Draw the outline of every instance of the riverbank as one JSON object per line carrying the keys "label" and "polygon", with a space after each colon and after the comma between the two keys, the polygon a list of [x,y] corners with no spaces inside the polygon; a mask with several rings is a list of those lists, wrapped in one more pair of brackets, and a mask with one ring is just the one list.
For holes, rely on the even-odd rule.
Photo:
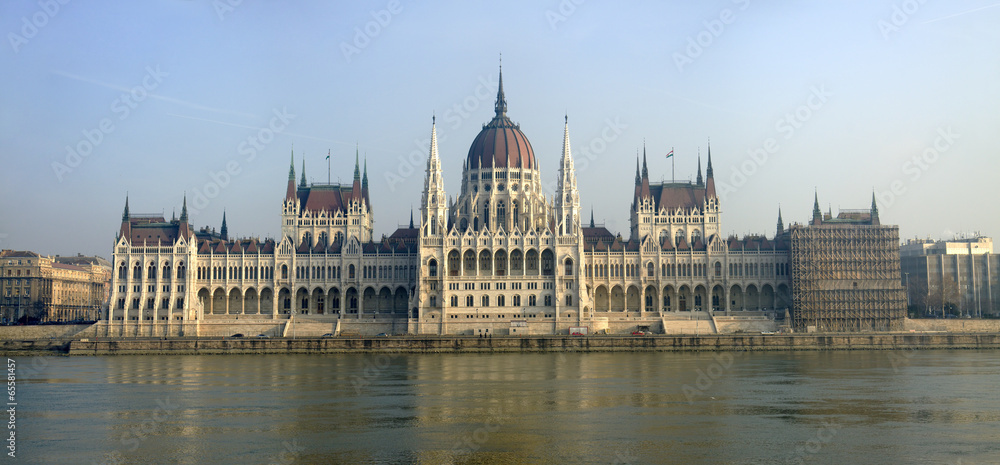
{"label": "riverbank", "polygon": [[868,334],[812,334],[661,336],[545,336],[488,338],[443,336],[343,337],[300,339],[296,338],[260,338],[80,339],[68,341],[0,341],[0,351],[10,355],[44,354],[97,355],[238,354],[313,354],[336,353],[475,353],[542,352],[716,351],[856,350],[951,349],[1000,349],[1000,333],[873,333]]}

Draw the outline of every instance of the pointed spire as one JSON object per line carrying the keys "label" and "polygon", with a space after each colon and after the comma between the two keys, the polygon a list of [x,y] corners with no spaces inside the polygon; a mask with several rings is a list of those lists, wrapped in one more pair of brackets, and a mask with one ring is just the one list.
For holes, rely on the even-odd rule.
{"label": "pointed spire", "polygon": [[129,210],[128,193],[126,196],[126,200],[122,218],[122,222],[130,220],[129,219],[130,213],[129,215]]}
{"label": "pointed spire", "polygon": [[563,149],[562,160],[564,167],[566,163],[572,163],[572,159],[568,126],[568,114],[564,116],[564,140]]}
{"label": "pointed spire", "polygon": [[354,178],[355,182],[360,180],[359,158],[359,149],[356,145],[356,160],[354,172]]}
{"label": "pointed spire", "polygon": [[498,92],[495,107],[496,116],[504,116],[507,110],[507,103],[504,95],[502,79],[502,55],[501,58],[499,76]]}
{"label": "pointed spire", "polygon": [[874,189],[872,194],[871,213],[871,220],[873,225],[879,225],[880,223]]}
{"label": "pointed spire", "polygon": [[430,151],[430,158],[429,162],[433,161],[435,165],[440,165],[439,161],[438,146],[436,130],[436,116],[432,116],[432,129]]}
{"label": "pointed spire", "polygon": [[356,154],[355,161],[354,174],[352,186],[351,197],[354,201],[360,201],[363,197],[363,193],[361,185],[361,178],[359,156],[359,148],[356,144]]}
{"label": "pointed spire", "polygon": [[643,149],[642,174],[642,176],[644,179],[648,178],[647,160],[646,153],[646,149],[645,142],[644,140]]}
{"label": "pointed spire", "polygon": [[302,163],[302,170],[300,182],[299,186],[303,188],[307,186],[306,180],[305,165],[304,157],[303,156]]}
{"label": "pointed spire", "polygon": [[362,197],[365,202],[367,210],[370,210],[371,206],[369,195],[368,183],[367,170],[367,155],[364,164],[364,173],[362,181],[361,193]]}
{"label": "pointed spire", "polygon": [[707,165],[706,174],[707,178],[713,178],[713,171],[711,157],[710,138],[709,141],[708,146]]}
{"label": "pointed spire", "polygon": [[716,193],[711,156],[710,142],[709,140],[708,150],[708,154],[706,174],[707,175],[706,184],[706,198],[715,198],[717,197]]}
{"label": "pointed spire", "polygon": [[697,185],[702,185],[703,183],[700,154],[700,150],[699,150],[697,170],[697,177],[696,179]]}
{"label": "pointed spire", "polygon": [[188,222],[188,214],[186,202],[186,192],[184,195],[180,220],[183,224]]}
{"label": "pointed spire", "polygon": [[776,229],[776,236],[782,234],[784,230],[784,227],[782,217],[781,210],[779,205],[778,215]]}
{"label": "pointed spire", "polygon": [[226,218],[226,214],[225,209],[224,211],[221,228],[220,231],[221,238],[224,240],[228,240],[228,230]]}
{"label": "pointed spire", "polygon": [[410,217],[409,222],[409,228],[412,229],[414,228],[413,209],[411,205]]}
{"label": "pointed spire", "polygon": [[289,176],[289,180],[293,182],[294,182],[295,178],[294,161],[294,146],[292,146],[290,162]]}
{"label": "pointed spire", "polygon": [[822,214],[818,202],[818,194],[814,189],[814,203],[812,223],[815,225],[822,224]]}
{"label": "pointed spire", "polygon": [[638,157],[637,155],[636,162],[636,167],[635,184],[638,185],[641,183],[641,179],[639,161]]}
{"label": "pointed spire", "polygon": [[362,180],[362,188],[367,190],[368,186],[367,165],[367,164],[367,155],[364,164],[364,172]]}
{"label": "pointed spire", "polygon": [[595,228],[595,226],[593,206],[591,210],[590,222],[589,227],[591,228]]}

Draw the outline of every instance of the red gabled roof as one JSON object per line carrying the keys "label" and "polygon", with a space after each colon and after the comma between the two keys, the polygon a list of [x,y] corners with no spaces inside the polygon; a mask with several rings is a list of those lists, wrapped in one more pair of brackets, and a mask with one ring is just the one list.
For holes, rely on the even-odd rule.
{"label": "red gabled roof", "polygon": [[707,248],[705,242],[700,238],[698,238],[695,242],[693,246],[693,250],[698,251],[705,251]]}
{"label": "red gabled roof", "polygon": [[606,248],[606,244],[614,241],[615,236],[609,230],[604,227],[583,227],[582,230],[585,244],[589,244],[599,248]]}
{"label": "red gabled roof", "polygon": [[743,250],[743,244],[738,238],[734,236],[730,236],[727,242],[727,246],[729,250]]}
{"label": "red gabled roof", "polygon": [[389,239],[415,239],[419,237],[419,228],[399,228],[389,236]]}
{"label": "red gabled roof", "polygon": [[328,248],[328,252],[332,254],[336,254],[341,252],[343,243],[341,242],[343,241],[334,241]]}
{"label": "red gabled roof", "polygon": [[635,252],[639,251],[641,245],[639,241],[635,239],[631,239],[625,243],[624,247],[626,251]]}
{"label": "red gabled roof", "polygon": [[60,263],[52,263],[52,268],[55,268],[76,271],[87,271],[87,270],[79,266]]}
{"label": "red gabled roof", "polygon": [[37,253],[30,251],[20,251],[8,250],[4,250],[0,253],[0,257],[33,257],[40,258],[41,256]]}
{"label": "red gabled roof", "polygon": [[304,254],[309,253],[311,249],[310,249],[309,245],[304,242],[300,244],[296,250],[296,253],[300,254]]}
{"label": "red gabled roof", "polygon": [[650,190],[651,194],[654,199],[656,209],[666,208],[668,210],[672,210],[679,207],[685,209],[695,208],[702,209],[706,198],[704,187],[689,183],[663,183],[650,185]]}

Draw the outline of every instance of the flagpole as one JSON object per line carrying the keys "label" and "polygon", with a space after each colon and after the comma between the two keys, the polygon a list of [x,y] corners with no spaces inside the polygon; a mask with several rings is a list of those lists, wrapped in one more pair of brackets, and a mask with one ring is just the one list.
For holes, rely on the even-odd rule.
{"label": "flagpole", "polygon": [[331,174],[331,167],[330,169],[331,164],[330,149],[328,149],[328,154],[327,158],[328,164],[328,185],[332,183]]}
{"label": "flagpole", "polygon": [[673,146],[671,151],[672,171],[672,183],[676,182],[675,181],[675,175],[674,171],[675,161],[675,156],[674,149]]}

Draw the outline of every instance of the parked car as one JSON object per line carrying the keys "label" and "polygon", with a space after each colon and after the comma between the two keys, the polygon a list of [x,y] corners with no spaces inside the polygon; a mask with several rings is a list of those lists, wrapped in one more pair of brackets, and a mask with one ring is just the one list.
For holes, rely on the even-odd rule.
{"label": "parked car", "polygon": [[643,331],[633,331],[632,334],[634,336],[645,336],[647,333]]}
{"label": "parked car", "polygon": [[236,333],[229,337],[236,338],[241,338],[245,336],[241,333]]}
{"label": "parked car", "polygon": [[261,333],[263,334],[259,334],[255,337],[260,338],[269,338],[269,336],[265,334]]}
{"label": "parked car", "polygon": [[580,332],[574,332],[570,334],[573,336],[583,336],[584,334]]}
{"label": "parked car", "polygon": [[390,336],[386,333],[380,333],[375,337],[387,337]]}
{"label": "parked car", "polygon": [[321,336],[321,337],[325,338],[329,338],[334,337],[334,334],[332,333],[326,333]]}

